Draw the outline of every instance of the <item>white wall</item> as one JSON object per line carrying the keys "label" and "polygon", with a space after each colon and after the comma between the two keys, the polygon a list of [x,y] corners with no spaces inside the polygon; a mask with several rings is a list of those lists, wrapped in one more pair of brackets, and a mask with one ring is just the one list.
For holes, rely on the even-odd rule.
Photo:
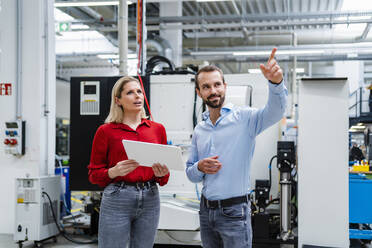
{"label": "white wall", "polygon": [[56,117],[59,118],[63,118],[70,119],[70,82],[62,81],[64,80],[58,80],[57,78],[56,83]]}
{"label": "white wall", "polygon": [[299,248],[304,244],[331,247],[349,247],[349,227],[348,168],[348,100],[349,88],[347,80],[333,80],[301,81],[299,87],[298,158],[298,224]]}
{"label": "white wall", "polygon": [[119,75],[119,71],[117,67],[100,67],[86,68],[82,68],[76,67],[78,68],[68,68],[58,69],[57,74],[60,77],[65,79],[69,81],[70,77],[89,76],[117,76]]}
{"label": "white wall", "polygon": [[[51,174],[54,170],[55,134],[55,69],[53,5],[54,1],[32,0],[34,1],[22,1],[23,5],[22,60],[23,71],[22,76],[23,87],[21,96],[22,102],[22,110],[20,114],[22,119],[26,121],[26,155],[19,157],[4,153],[3,141],[0,146],[0,168],[2,175],[0,182],[0,194],[3,200],[0,201],[0,233],[13,233],[15,209],[15,177],[36,176]],[[0,95],[0,141],[4,139],[5,121],[15,120],[16,114],[15,95],[17,57],[16,48],[17,41],[16,30],[16,0],[2,0],[1,4],[0,17],[0,62],[0,80],[12,83],[13,93],[10,97]],[[48,28],[49,39],[46,47],[44,37],[44,14],[47,9],[49,23]],[[44,115],[44,108],[45,96],[47,94],[48,116]],[[44,54],[48,51],[47,70],[45,65],[46,61]],[[44,8],[46,3],[48,3],[48,9]],[[45,88],[45,81],[49,83]]]}
{"label": "white wall", "polygon": [[363,65],[364,65],[362,61],[335,61],[334,64],[334,76],[337,77],[347,77],[348,79],[350,89],[350,93],[354,92],[356,90],[360,87],[364,85],[364,69]]}

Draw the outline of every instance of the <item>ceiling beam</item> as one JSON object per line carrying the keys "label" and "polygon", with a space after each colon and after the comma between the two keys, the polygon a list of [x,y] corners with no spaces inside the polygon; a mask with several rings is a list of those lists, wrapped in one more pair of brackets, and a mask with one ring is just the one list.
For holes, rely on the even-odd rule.
{"label": "ceiling beam", "polygon": [[263,6],[263,1],[256,1],[256,4],[258,8],[258,12],[261,13],[265,13],[265,10],[264,12],[263,8],[262,4]]}
{"label": "ceiling beam", "polygon": [[183,2],[183,10],[186,14],[186,16],[192,16],[192,14],[190,13],[192,13],[191,9],[192,11],[192,8],[189,2]]}
{"label": "ceiling beam", "polygon": [[[330,26],[337,24],[349,24],[372,23],[372,19],[341,20],[306,20],[299,20],[295,21],[291,20],[275,21],[249,22],[244,18],[235,16],[224,17],[206,16],[202,17],[196,16],[190,16],[186,17],[178,17],[178,22],[184,22],[183,26],[170,26],[166,28],[171,29],[195,29],[208,28],[212,29],[231,28],[239,28],[244,27],[252,29],[264,29],[270,27],[282,28],[291,27],[300,27],[304,25],[315,25]],[[158,25],[146,25],[148,31],[156,31],[164,24]],[[214,22],[226,22],[224,23],[207,23],[199,24],[203,21]],[[71,23],[85,23],[89,24],[93,22],[88,22],[84,21],[77,21]],[[172,19],[168,19],[169,17],[163,17],[159,19],[166,19],[173,21],[173,16]],[[165,20],[160,23],[167,23]],[[132,21],[131,24],[135,24]],[[78,31],[84,31],[79,29]],[[100,28],[95,28],[98,30]]]}
{"label": "ceiling beam", "polygon": [[246,0],[248,4],[249,9],[249,13],[253,14],[256,13],[256,12],[252,3],[252,0]]}
{"label": "ceiling beam", "polygon": [[236,0],[231,0],[231,3],[236,14],[239,15],[241,14],[239,9],[235,1]]}
{"label": "ceiling beam", "polygon": [[[272,14],[274,13],[266,14],[248,14],[243,16],[241,15],[221,15],[221,14],[204,17],[180,17],[176,16],[162,17],[151,17],[147,18],[147,24],[155,24],[161,22],[200,22],[201,20],[212,21],[239,21],[243,18],[247,21],[253,22],[266,21],[291,20],[324,19],[336,19],[339,17],[349,17],[350,19],[348,20],[350,23],[354,21],[351,17],[368,17],[372,16],[372,11],[366,11],[362,12],[358,11],[349,11],[335,12],[323,11],[325,12],[295,13],[282,13]],[[129,19],[132,21],[135,21],[134,17]],[[216,8],[221,13],[217,6]]]}
{"label": "ceiling beam", "polygon": [[80,6],[82,7],[77,7],[91,17],[97,20],[101,20],[102,19],[102,15],[98,13],[98,12],[94,10],[90,7],[84,6]]}
{"label": "ceiling beam", "polygon": [[222,13],[219,7],[219,5],[218,7],[216,2],[210,2],[212,6],[213,6],[216,11],[218,15],[222,15]]}
{"label": "ceiling beam", "polygon": [[372,25],[370,22],[365,28],[361,36],[356,39],[356,41],[361,42],[359,41],[364,41],[366,38],[367,37]]}

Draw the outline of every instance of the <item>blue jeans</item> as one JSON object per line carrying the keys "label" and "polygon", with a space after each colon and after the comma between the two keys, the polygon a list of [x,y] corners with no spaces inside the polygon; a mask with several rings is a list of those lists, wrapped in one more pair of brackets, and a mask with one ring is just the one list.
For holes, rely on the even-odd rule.
{"label": "blue jeans", "polygon": [[252,239],[250,207],[250,203],[242,203],[234,205],[230,207],[216,208],[208,208],[201,202],[199,215],[200,219],[201,238],[202,240],[203,248],[233,248],[252,247]]}
{"label": "blue jeans", "polygon": [[128,244],[130,248],[152,248],[154,243],[157,228],[159,220],[160,204],[158,189],[156,185],[147,188],[139,189],[133,186],[118,186],[110,183],[104,190],[101,203],[99,220],[98,243],[99,248],[126,248]]}

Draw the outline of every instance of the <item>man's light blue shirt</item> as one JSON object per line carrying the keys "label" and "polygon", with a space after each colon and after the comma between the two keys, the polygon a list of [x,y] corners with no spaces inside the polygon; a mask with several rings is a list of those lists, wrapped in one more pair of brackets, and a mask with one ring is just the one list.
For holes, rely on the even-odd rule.
{"label": "man's light blue shirt", "polygon": [[[203,187],[202,193],[208,200],[219,200],[247,194],[249,190],[250,183],[249,179],[251,159],[252,159],[255,147],[255,137],[264,130],[280,120],[285,112],[287,100],[287,90],[283,82],[279,84],[269,83],[269,95],[267,104],[263,108],[257,109],[246,106],[244,107],[238,107],[231,104],[227,104],[221,108],[220,116],[214,126],[209,117],[209,110],[203,113],[203,120],[195,128],[192,140],[191,153],[187,163],[186,173],[190,181],[197,183],[203,181]],[[205,158],[217,156],[223,167],[215,174],[205,174],[198,170],[198,162]]]}

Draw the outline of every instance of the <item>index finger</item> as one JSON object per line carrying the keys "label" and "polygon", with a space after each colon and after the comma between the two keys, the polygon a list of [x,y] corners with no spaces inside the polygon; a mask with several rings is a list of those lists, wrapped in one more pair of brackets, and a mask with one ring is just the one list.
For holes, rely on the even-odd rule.
{"label": "index finger", "polygon": [[274,47],[272,50],[271,54],[267,62],[268,63],[273,59],[274,59],[276,51],[277,51],[277,48]]}

